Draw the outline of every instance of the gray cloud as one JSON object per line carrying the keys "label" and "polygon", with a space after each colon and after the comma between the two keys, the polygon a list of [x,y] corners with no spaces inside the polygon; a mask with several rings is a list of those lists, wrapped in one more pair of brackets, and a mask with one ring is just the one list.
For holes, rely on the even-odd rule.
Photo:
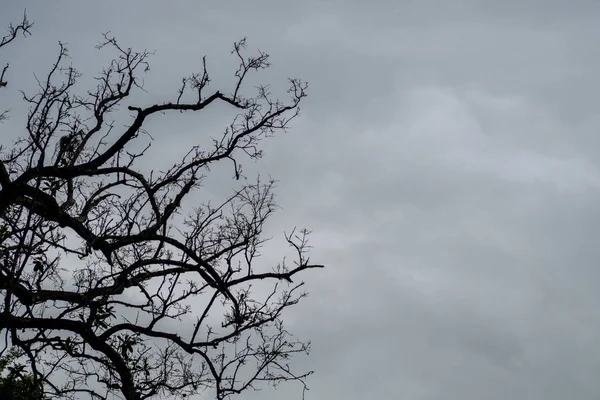
{"label": "gray cloud", "polygon": [[[506,1],[500,2],[472,1],[441,2],[423,1],[312,1],[295,3],[264,1],[235,4],[119,2],[33,4],[27,10],[36,24],[33,37],[5,54],[17,68],[11,69],[13,82],[31,82],[31,73],[45,71],[60,39],[70,43],[74,64],[91,76],[103,56],[92,51],[101,31],[112,30],[126,45],[156,49],[144,103],[174,96],[180,77],[193,71],[206,52],[217,83],[225,83],[233,65],[227,52],[232,41],[247,34],[251,45],[273,54],[273,70],[260,76],[280,90],[287,74],[309,80],[311,92],[291,132],[266,141],[266,157],[258,163],[245,162],[247,173],[271,173],[280,180],[278,194],[282,208],[269,227],[274,236],[297,224],[313,228],[314,259],[329,266],[306,278],[311,297],[289,314],[289,325],[300,337],[314,341],[311,356],[295,360],[299,367],[315,370],[306,399],[404,398],[409,399],[529,399],[598,398],[599,353],[596,346],[600,331],[598,282],[600,173],[598,96],[600,92],[597,17],[600,10],[597,1]],[[156,154],[168,151],[175,156],[219,127],[225,110],[217,110],[215,115],[154,120],[151,133],[157,139]],[[247,394],[247,399],[299,398],[298,386]],[[9,127],[18,127],[21,110],[15,105]],[[18,17],[21,9],[11,2],[3,15]],[[274,260],[283,253],[275,243],[265,259]],[[229,190],[229,180],[211,187],[215,194]]]}

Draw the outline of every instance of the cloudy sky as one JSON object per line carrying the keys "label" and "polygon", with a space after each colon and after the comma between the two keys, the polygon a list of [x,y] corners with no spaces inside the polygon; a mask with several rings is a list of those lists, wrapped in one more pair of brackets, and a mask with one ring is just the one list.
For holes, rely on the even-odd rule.
{"label": "cloudy sky", "polygon": [[[290,131],[264,143],[266,155],[257,165],[246,165],[249,172],[270,173],[280,181],[277,193],[281,209],[269,227],[273,237],[295,225],[314,230],[312,260],[328,266],[305,276],[311,296],[287,315],[291,331],[313,343],[311,355],[295,359],[297,367],[315,370],[306,399],[494,400],[499,399],[596,399],[600,397],[600,267],[600,77],[600,3],[595,0],[455,0],[219,1],[37,1],[15,2],[1,0],[0,23],[19,20],[24,4],[35,25],[30,37],[2,53],[12,64],[10,80],[25,88],[33,86],[33,74],[46,72],[61,40],[69,44],[74,65],[90,78],[106,57],[93,49],[103,31],[110,31],[126,46],[156,50],[150,74],[146,77],[147,103],[173,98],[181,77],[197,70],[202,55],[206,54],[217,85],[226,85],[236,65],[229,54],[232,42],[247,35],[250,49],[259,48],[272,54],[273,68],[259,78],[279,88],[290,75],[310,82],[310,93]],[[213,126],[186,116],[155,127],[156,148],[176,154]],[[268,400],[301,398],[301,387],[290,385],[246,394],[239,398]],[[20,106],[14,106],[10,126],[16,126]],[[281,247],[275,243],[267,257],[278,258]]]}

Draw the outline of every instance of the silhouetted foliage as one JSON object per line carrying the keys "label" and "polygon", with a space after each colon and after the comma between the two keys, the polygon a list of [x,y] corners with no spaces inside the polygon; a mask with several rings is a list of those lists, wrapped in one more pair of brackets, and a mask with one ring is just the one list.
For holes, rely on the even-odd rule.
{"label": "silhouetted foliage", "polygon": [[[265,222],[276,209],[273,180],[250,180],[242,174],[240,160],[261,158],[260,140],[286,128],[298,112],[298,105],[305,96],[306,83],[290,78],[287,103],[273,99],[267,86],[254,87],[255,95],[244,95],[244,83],[251,72],[269,67],[269,56],[262,52],[246,57],[246,40],[235,43],[231,54],[240,62],[229,92],[209,91],[210,78],[204,61],[200,71],[185,78],[173,99],[147,106],[128,105],[128,115],[118,123],[111,119],[136,90],[143,88],[138,73],[148,70],[150,53],[126,48],[106,33],[98,49],[115,53],[114,59],[96,76],[97,87],[84,93],[75,89],[80,73],[66,62],[68,49],[60,43],[58,54],[36,93],[22,95],[29,108],[23,135],[13,144],[3,143],[0,152],[0,332],[22,355],[24,375],[19,379],[2,378],[2,384],[19,394],[21,389],[35,387],[34,399],[43,386],[51,397],[104,399],[112,393],[128,400],[138,400],[166,395],[177,399],[212,388],[219,400],[253,387],[260,382],[300,381],[310,373],[294,373],[288,362],[291,355],[309,350],[309,343],[298,341],[283,327],[282,312],[306,295],[293,279],[301,271],[322,266],[309,263],[306,230],[293,231],[285,237],[295,257],[294,264],[283,262],[270,266],[259,262]],[[144,128],[149,117],[160,118],[162,114],[178,112],[204,113],[220,101],[238,114],[209,147],[192,146],[164,171],[151,170],[142,163],[152,140]],[[197,193],[213,164],[231,163],[237,189],[220,203],[201,203]],[[1,47],[13,41],[20,32],[28,33],[32,25],[25,17],[20,25],[11,28]],[[2,83],[6,86],[8,68],[2,69]]]}
{"label": "silhouetted foliage", "polygon": [[16,362],[18,353],[13,348],[0,358],[0,399],[5,400],[47,400],[43,393],[43,388],[40,381],[35,379],[34,375],[24,372],[25,366]]}

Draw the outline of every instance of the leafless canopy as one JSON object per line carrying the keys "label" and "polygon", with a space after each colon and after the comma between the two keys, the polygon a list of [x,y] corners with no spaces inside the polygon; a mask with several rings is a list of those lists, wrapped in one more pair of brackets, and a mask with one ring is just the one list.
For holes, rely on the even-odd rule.
{"label": "leafless canopy", "polygon": [[[275,209],[272,181],[240,179],[240,157],[260,158],[260,140],[287,127],[305,96],[306,83],[291,78],[287,103],[273,99],[267,87],[259,87],[253,96],[244,96],[244,82],[251,72],[269,67],[268,54],[245,55],[245,39],[234,44],[232,55],[240,62],[229,92],[209,91],[210,80],[206,67],[184,79],[172,100],[148,106],[127,105],[128,120],[117,125],[111,118],[142,85],[137,73],[147,71],[149,54],[124,47],[107,33],[97,48],[112,51],[115,57],[96,78],[97,87],[83,95],[74,90],[80,74],[65,62],[69,53],[61,43],[56,60],[35,94],[22,94],[29,107],[24,134],[16,143],[0,148],[0,329],[6,343],[17,347],[37,381],[42,382],[52,397],[104,399],[111,395],[131,400],[161,397],[177,398],[212,389],[220,400],[266,381],[274,383],[291,380],[303,383],[308,373],[294,373],[287,362],[291,354],[308,351],[308,343],[298,341],[283,328],[282,312],[306,295],[292,278],[301,271],[322,266],[310,264],[307,254],[307,231],[295,231],[285,236],[296,261],[267,266],[257,257],[266,239],[263,232],[265,222]],[[194,146],[165,171],[144,172],[140,165],[151,139],[143,127],[149,116],[178,112],[204,113],[220,101],[238,114],[208,149]],[[239,189],[219,204],[189,202],[214,163],[230,163]],[[21,32],[27,33],[31,25],[26,18],[0,42],[4,47]]]}

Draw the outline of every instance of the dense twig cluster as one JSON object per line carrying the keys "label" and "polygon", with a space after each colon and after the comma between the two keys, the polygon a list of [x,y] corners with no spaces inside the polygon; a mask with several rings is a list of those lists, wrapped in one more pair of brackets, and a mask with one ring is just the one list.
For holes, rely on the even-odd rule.
{"label": "dense twig cluster", "polygon": [[[145,107],[128,106],[131,120],[119,133],[108,115],[117,110],[134,90],[141,87],[138,70],[147,70],[149,53],[124,48],[108,33],[98,48],[111,48],[117,55],[96,78],[97,88],[80,96],[74,89],[80,74],[64,62],[69,53],[62,43],[54,64],[34,95],[22,95],[29,106],[25,135],[15,144],[0,151],[0,331],[25,357],[36,381],[43,383],[53,396],[100,399],[116,393],[128,400],[138,400],[164,394],[180,398],[213,387],[219,399],[238,393],[261,381],[303,380],[308,374],[296,374],[289,368],[288,359],[294,353],[308,351],[308,344],[294,340],[282,325],[282,312],[305,295],[292,277],[305,269],[316,268],[307,258],[307,231],[293,232],[285,237],[296,254],[295,265],[280,264],[266,270],[257,263],[266,219],[274,212],[273,181],[248,183],[220,204],[190,205],[184,201],[201,186],[209,166],[220,161],[233,161],[235,177],[240,178],[239,156],[260,157],[259,140],[287,127],[298,111],[299,102],[305,97],[306,83],[291,79],[287,104],[272,99],[267,87],[260,87],[255,97],[242,96],[243,82],[251,71],[269,67],[267,54],[245,57],[245,39],[235,44],[233,54],[240,60],[231,94],[207,93],[210,81],[205,61],[201,71],[184,79],[175,100]],[[176,111],[199,112],[220,101],[238,110],[237,116],[210,148],[194,147],[169,169],[144,174],[138,165],[147,148],[137,142],[145,138],[143,126],[150,115]],[[1,41],[1,47],[32,26],[26,18]]]}

